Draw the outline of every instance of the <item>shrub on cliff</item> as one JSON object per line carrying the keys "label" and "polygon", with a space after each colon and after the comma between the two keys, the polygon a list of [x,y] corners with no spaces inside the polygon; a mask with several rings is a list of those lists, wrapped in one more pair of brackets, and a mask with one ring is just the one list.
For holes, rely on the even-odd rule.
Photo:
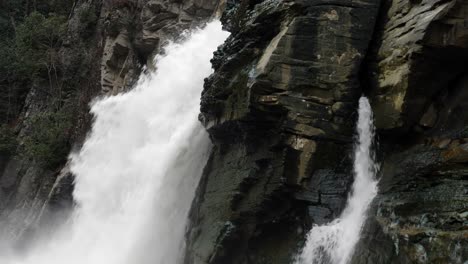
{"label": "shrub on cliff", "polygon": [[[59,14],[67,17],[75,4],[76,1],[66,0],[36,0],[33,2],[36,2],[36,6],[31,6],[31,11],[37,11],[46,14],[52,13]],[[15,0],[13,1],[17,1],[19,0]]]}
{"label": "shrub on cliff", "polygon": [[26,18],[22,24],[17,27],[15,40],[16,48],[16,54],[18,58],[16,65],[20,73],[30,77],[31,79],[47,76],[50,78],[54,75],[58,64],[57,53],[65,35],[66,29],[66,17],[51,14],[47,17],[37,12],[33,12]]}
{"label": "shrub on cliff", "polygon": [[[50,109],[59,109],[64,101],[62,94],[63,74],[59,51],[66,36],[67,26],[67,20],[75,1],[53,0],[21,1],[15,0],[5,0],[0,2],[0,154],[9,153],[16,150],[16,138],[11,128],[5,124],[10,123],[17,119],[23,106],[25,97],[30,88],[34,86],[47,94],[51,104]],[[69,125],[69,119],[62,114],[47,113],[40,116],[35,116],[30,119],[32,134],[25,138],[22,145],[26,150],[26,155],[36,158],[40,162],[51,164],[61,161],[68,151],[66,129]]]}
{"label": "shrub on cliff", "polygon": [[79,16],[81,31],[82,36],[85,37],[89,36],[93,31],[93,29],[95,26],[97,22],[98,18],[96,11],[96,9],[94,5],[85,5],[77,12],[79,12]]}
{"label": "shrub on cliff", "polygon": [[0,124],[10,122],[14,120],[19,112],[21,107],[20,99],[24,97],[29,87],[17,76],[17,71],[15,66],[16,60],[14,45],[14,42],[10,39],[7,38],[2,41],[0,40],[0,108]]}
{"label": "shrub on cliff", "polygon": [[70,129],[72,122],[72,117],[71,113],[63,112],[45,112],[36,115],[30,118],[30,132],[24,139],[24,155],[28,158],[33,159],[42,165],[49,168],[53,168],[66,160],[69,149],[69,145],[68,141]]}

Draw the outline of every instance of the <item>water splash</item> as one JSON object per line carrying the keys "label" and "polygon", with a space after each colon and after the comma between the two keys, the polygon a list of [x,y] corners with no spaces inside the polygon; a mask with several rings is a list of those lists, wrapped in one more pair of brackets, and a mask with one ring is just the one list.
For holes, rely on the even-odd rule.
{"label": "water splash", "polygon": [[203,30],[194,31],[182,44],[170,44],[166,49],[166,56],[157,58],[157,72],[142,76],[135,88],[127,93],[105,98],[94,103],[91,110],[95,117],[91,133],[79,153],[71,156],[71,169],[76,177],[74,196],[77,206],[69,220],[52,235],[47,236],[25,253],[7,255],[6,251],[0,253],[0,264],[78,264],[179,263],[184,251],[184,236],[189,208],[210,148],[210,144],[207,134],[198,122],[199,100],[204,80],[212,71],[210,61],[214,51],[227,37],[229,33],[222,31],[220,21],[210,22]]}
{"label": "water splash", "polygon": [[359,116],[357,126],[357,142],[355,146],[354,169],[355,179],[352,188],[351,194],[348,199],[346,207],[340,217],[327,225],[313,227],[307,236],[306,244],[296,261],[297,264],[344,264],[348,263],[353,253],[353,251],[360,237],[361,230],[366,218],[366,214],[370,204],[377,194],[377,182],[375,175],[378,169],[372,148],[374,137],[373,114],[368,99],[362,96],[359,101]]}

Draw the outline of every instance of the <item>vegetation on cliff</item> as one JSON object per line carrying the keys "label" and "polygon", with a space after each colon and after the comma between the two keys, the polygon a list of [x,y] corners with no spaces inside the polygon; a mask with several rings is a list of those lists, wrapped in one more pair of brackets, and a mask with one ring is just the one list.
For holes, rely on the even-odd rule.
{"label": "vegetation on cliff", "polygon": [[[51,106],[51,110],[46,113],[47,117],[64,116],[60,111],[64,104],[63,94],[62,67],[60,56],[60,49],[66,37],[68,17],[72,9],[73,1],[24,1],[8,0],[0,2],[0,30],[1,34],[0,45],[0,102],[0,122],[2,135],[0,145],[0,150],[3,155],[13,154],[16,148],[17,141],[15,137],[16,126],[25,102],[26,94],[33,88],[46,95]],[[33,133],[23,140],[26,155],[33,155],[42,161],[51,165],[56,163],[56,159],[50,155],[64,156],[63,151],[57,151],[66,147],[63,143],[64,134],[62,129],[57,130],[55,125],[49,126],[51,118],[45,118],[41,115],[30,122],[30,129]],[[67,125],[71,122],[60,118],[60,126]]]}
{"label": "vegetation on cliff", "polygon": [[25,95],[34,84],[45,81],[50,83],[48,92],[58,96],[54,87],[59,86],[57,78],[59,69],[58,50],[65,36],[67,17],[72,7],[70,1],[19,1],[9,0],[0,2],[0,31],[2,35],[0,42],[0,82],[0,114],[2,123],[10,123],[16,119],[23,104]]}
{"label": "vegetation on cliff", "polygon": [[65,160],[66,160],[69,149],[68,142],[69,129],[71,125],[71,113],[67,113],[65,110],[61,112],[47,112],[38,114],[32,117],[30,121],[32,126],[34,129],[25,137],[24,144],[24,154],[27,158],[34,159],[42,165],[51,168],[58,165]]}

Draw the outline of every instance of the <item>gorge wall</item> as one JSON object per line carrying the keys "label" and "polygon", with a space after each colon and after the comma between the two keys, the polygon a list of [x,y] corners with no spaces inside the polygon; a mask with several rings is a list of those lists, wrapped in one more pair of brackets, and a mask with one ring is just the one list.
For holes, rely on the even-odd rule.
{"label": "gorge wall", "polygon": [[215,73],[206,81],[202,99],[200,119],[210,131],[215,147],[201,184],[192,215],[194,226],[190,233],[187,263],[289,263],[300,248],[306,233],[313,224],[323,224],[337,217],[343,208],[352,178],[350,165],[357,100],[363,92],[371,98],[379,136],[380,192],[365,228],[365,234],[357,249],[353,263],[464,263],[468,258],[466,228],[467,224],[466,127],[466,71],[468,39],[467,23],[468,19],[467,1],[356,1],[319,0],[315,1],[229,1],[223,19],[232,36],[216,53],[213,62]]}
{"label": "gorge wall", "polygon": [[200,119],[208,128],[215,146],[213,154],[201,184],[193,215],[195,228],[191,231],[188,263],[289,263],[311,224],[325,223],[338,216],[345,205],[347,194],[352,178],[352,151],[357,102],[362,93],[360,71],[372,37],[379,6],[377,1],[353,1],[343,6],[335,1],[246,1],[229,5],[223,19],[232,35],[216,54],[213,63],[216,72],[206,81],[202,98]]}
{"label": "gorge wall", "polygon": [[369,56],[369,78],[377,126],[380,131],[382,169],[379,194],[366,229],[363,241],[356,256],[356,263],[464,263],[468,258],[467,208],[468,204],[467,151],[466,145],[467,129],[466,98],[467,94],[468,1],[391,1],[386,3],[377,30],[376,44]]}
{"label": "gorge wall", "polygon": [[[130,89],[153,56],[163,51],[165,43],[178,37],[182,31],[200,24],[217,14],[222,15],[222,22],[231,35],[215,54],[212,62],[215,72],[206,79],[202,95],[200,120],[209,131],[214,147],[191,210],[191,227],[187,234],[186,263],[289,263],[301,247],[311,225],[330,222],[342,212],[352,180],[352,152],[358,99],[364,93],[370,98],[378,131],[378,159],[381,164],[379,191],[352,263],[463,263],[468,260],[468,83],[468,0],[264,0],[116,1],[85,0],[76,2],[68,19],[66,37],[59,49],[60,69],[58,78],[65,102],[58,110],[42,87],[49,83],[35,83],[30,87],[14,127],[18,145],[14,152],[0,155],[0,213],[2,221],[21,223],[11,236],[24,239],[33,234],[35,228],[58,217],[57,213],[72,206],[73,177],[68,171],[65,156],[69,149],[78,148],[85,137],[91,121],[87,105],[95,96],[116,94]],[[72,113],[73,119],[60,129],[66,134],[66,150],[58,161],[50,165],[22,155],[25,139],[36,130],[34,116],[51,111]]]}

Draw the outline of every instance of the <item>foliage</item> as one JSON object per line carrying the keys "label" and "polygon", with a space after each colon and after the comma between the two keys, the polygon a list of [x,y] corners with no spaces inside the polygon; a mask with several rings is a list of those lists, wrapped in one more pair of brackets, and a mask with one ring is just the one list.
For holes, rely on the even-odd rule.
{"label": "foliage", "polygon": [[11,128],[5,124],[0,126],[0,155],[8,155],[14,152],[16,148],[17,144],[16,137],[12,128]]}
{"label": "foliage", "polygon": [[36,8],[33,9],[33,11],[37,11],[42,13],[44,14],[55,13],[60,15],[67,16],[69,15],[75,1],[69,0],[36,0],[37,2]]}
{"label": "foliage", "polygon": [[[66,33],[66,18],[71,12],[74,1],[54,0],[0,0],[0,124],[10,122],[16,118],[24,102],[24,99],[31,86],[44,81],[50,89],[45,91],[53,96],[60,96],[61,84],[58,79],[60,74],[59,49]],[[39,87],[45,87],[42,83]]]}
{"label": "foliage", "polygon": [[43,15],[37,12],[33,12],[16,30],[16,54],[18,57],[16,65],[20,74],[23,74],[33,79],[44,73],[49,74],[51,68],[55,68],[58,63],[57,58],[57,50],[60,46],[63,40],[66,30],[66,17],[50,14],[47,18]]}
{"label": "foliage", "polygon": [[14,46],[14,39],[15,35],[14,24],[15,18],[20,16],[21,10],[21,1],[5,0],[0,1],[0,78],[0,124],[11,121],[12,116],[16,114],[16,99],[19,92],[17,89],[13,89],[16,83],[12,81],[16,76],[14,68],[15,62],[16,62]]}
{"label": "foliage", "polygon": [[13,23],[17,23],[23,17],[27,15],[25,8],[25,4],[23,0],[2,0],[0,3],[0,27],[2,34],[6,33],[11,36],[12,33],[14,33],[14,27]]}
{"label": "foliage", "polygon": [[82,30],[86,34],[90,33],[91,29],[96,25],[98,18],[96,14],[96,10],[94,5],[85,5],[79,12],[80,26],[81,24]]}
{"label": "foliage", "polygon": [[135,8],[138,6],[140,1],[138,0],[104,0],[103,3],[107,8],[124,8],[122,7],[129,8]]}
{"label": "foliage", "polygon": [[17,60],[15,46],[13,39],[6,38],[0,41],[0,112],[0,123],[9,122],[13,120],[19,111],[22,99],[27,91],[27,87],[24,83],[25,78],[17,73]]}
{"label": "foliage", "polygon": [[[64,66],[60,54],[62,44],[67,36],[67,20],[76,1],[64,0],[0,0],[0,154],[12,154],[20,144],[19,154],[36,161],[46,167],[52,168],[65,161],[69,150],[70,129],[73,123],[71,110],[64,111],[63,104],[67,104],[67,97],[62,98],[62,89],[64,77]],[[17,118],[30,87],[35,87],[45,94],[50,101],[45,110],[28,117],[23,123],[27,129],[21,139],[21,143],[17,142],[17,138],[11,126],[4,125],[13,123]],[[89,8],[80,13],[79,21],[85,29],[91,29],[97,20],[96,11],[93,5],[89,5]]]}
{"label": "foliage", "polygon": [[64,111],[62,112],[46,112],[38,114],[30,118],[30,131],[24,140],[24,155],[28,158],[35,160],[45,167],[52,168],[65,161],[70,148],[68,140],[72,121],[72,113]]}
{"label": "foliage", "polygon": [[0,86],[0,112],[2,117],[0,122],[8,122],[15,118],[21,107],[22,102],[27,92],[33,83],[44,82],[49,83],[47,93],[55,97],[60,97],[60,84],[59,80],[60,68],[60,62],[58,52],[66,32],[66,17],[52,14],[47,17],[37,12],[33,12],[19,25],[15,29],[16,34],[10,38],[7,37],[0,41]]}

